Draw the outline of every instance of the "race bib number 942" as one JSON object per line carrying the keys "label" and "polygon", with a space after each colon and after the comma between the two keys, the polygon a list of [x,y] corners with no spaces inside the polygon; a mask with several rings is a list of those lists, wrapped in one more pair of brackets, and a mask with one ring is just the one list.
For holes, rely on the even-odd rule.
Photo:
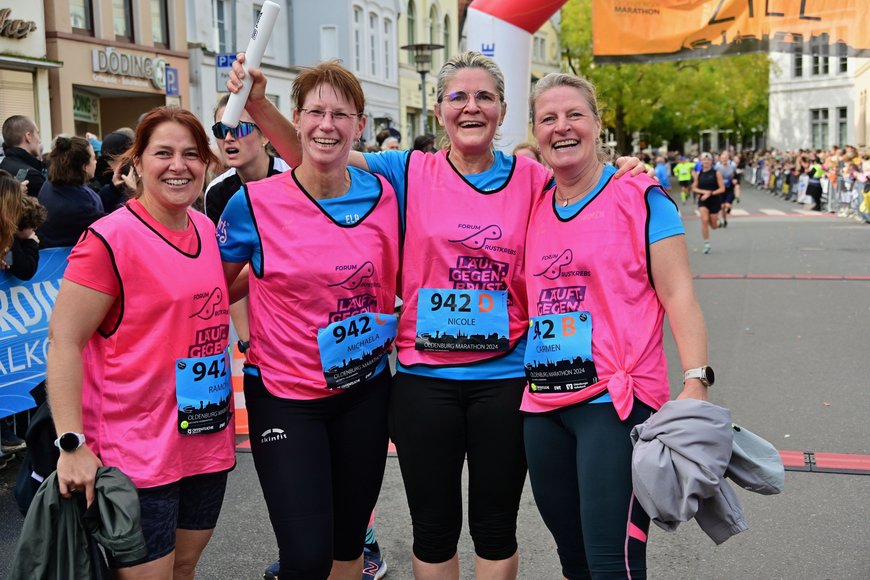
{"label": "race bib number 942", "polygon": [[333,389],[347,388],[368,379],[380,368],[382,360],[387,355],[396,336],[397,322],[396,316],[387,314],[365,312],[333,323],[322,329],[318,329],[318,343],[323,371],[328,388]]}
{"label": "race bib number 942", "polygon": [[471,352],[476,351],[499,352],[509,350],[509,323],[506,291],[500,290],[494,291],[441,289],[421,288],[418,294],[418,306],[415,349],[419,350],[432,351],[458,351]]}
{"label": "race bib number 942", "polygon": [[190,435],[217,432],[227,427],[230,417],[230,399],[232,395],[231,380],[231,372],[228,353],[226,351],[210,356],[177,359],[176,364],[176,393],[178,408],[178,429],[180,433]]}
{"label": "race bib number 942", "polygon": [[590,312],[572,312],[563,314],[539,316],[531,318],[525,357],[525,367],[530,391],[537,393],[561,393],[581,390],[599,381],[592,355],[592,321]]}

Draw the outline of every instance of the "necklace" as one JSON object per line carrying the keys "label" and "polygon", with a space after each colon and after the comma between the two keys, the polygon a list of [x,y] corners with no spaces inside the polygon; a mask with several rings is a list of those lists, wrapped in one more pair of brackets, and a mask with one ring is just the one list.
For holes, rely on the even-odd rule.
{"label": "necklace", "polygon": [[560,193],[558,189],[556,189],[555,193],[555,197],[557,201],[560,201],[562,207],[566,207],[568,205],[569,201],[581,194],[578,193],[566,198],[564,197],[560,199],[559,198],[559,193]]}
{"label": "necklace", "polygon": [[[557,186],[554,192],[554,199],[559,202],[560,202],[562,207],[566,207],[572,199],[581,196],[581,197],[589,192],[582,190],[569,197],[560,197],[560,192]],[[600,178],[604,168],[603,164],[599,164],[599,167],[596,169],[593,183],[597,183]]]}

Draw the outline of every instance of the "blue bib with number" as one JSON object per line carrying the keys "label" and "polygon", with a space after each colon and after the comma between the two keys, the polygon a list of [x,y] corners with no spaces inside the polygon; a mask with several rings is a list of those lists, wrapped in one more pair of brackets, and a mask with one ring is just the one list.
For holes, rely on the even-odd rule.
{"label": "blue bib with number", "polygon": [[571,312],[569,313],[540,316],[531,318],[524,363],[530,391],[536,393],[563,393],[581,390],[599,381],[592,355],[592,321],[590,312]]}
{"label": "blue bib with number", "polygon": [[421,288],[418,294],[417,317],[415,349],[427,351],[469,351],[504,352],[510,349],[509,320],[507,305],[507,292],[503,290],[464,290]]}
{"label": "blue bib with number", "polygon": [[224,351],[215,355],[180,359],[176,360],[176,392],[178,411],[178,429],[180,433],[188,435],[218,432],[226,428],[230,419],[230,399],[232,397],[231,374],[228,351]]}
{"label": "blue bib with number", "polygon": [[365,312],[333,323],[322,329],[318,329],[318,343],[324,376],[328,389],[346,389],[370,378],[379,370],[382,361],[387,355],[396,336],[397,326],[397,317],[393,315]]}

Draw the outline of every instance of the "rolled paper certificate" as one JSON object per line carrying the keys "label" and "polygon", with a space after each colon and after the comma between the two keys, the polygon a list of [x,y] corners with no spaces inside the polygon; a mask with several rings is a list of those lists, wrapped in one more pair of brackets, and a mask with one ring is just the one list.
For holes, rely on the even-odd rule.
{"label": "rolled paper certificate", "polygon": [[[247,48],[245,52],[245,69],[252,68],[258,68],[275,25],[280,9],[279,5],[268,0],[264,3],[255,25]],[[239,92],[231,94],[220,122],[229,127],[234,127],[238,125],[241,114],[251,89],[252,83],[250,76],[246,76],[243,82],[243,87]]]}

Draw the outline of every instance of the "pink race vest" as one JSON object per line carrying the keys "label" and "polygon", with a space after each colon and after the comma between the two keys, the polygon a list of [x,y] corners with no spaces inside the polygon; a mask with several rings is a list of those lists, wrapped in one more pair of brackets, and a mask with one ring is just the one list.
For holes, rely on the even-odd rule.
{"label": "pink race vest", "polygon": [[293,399],[314,399],[328,397],[367,379],[393,345],[396,324],[394,312],[399,261],[398,251],[400,236],[398,205],[394,191],[385,180],[354,169],[352,179],[377,179],[381,189],[380,197],[371,211],[353,225],[337,224],[298,185],[291,171],[247,185],[247,193],[262,245],[263,277],[257,277],[252,270],[249,279],[250,364],[259,368],[265,386],[275,396]]}
{"label": "pink race vest", "polygon": [[403,365],[423,364],[436,366],[472,363],[502,355],[514,347],[527,328],[526,293],[523,274],[525,233],[532,204],[540,196],[549,178],[549,172],[540,165],[518,156],[511,177],[502,188],[487,192],[475,190],[449,163],[445,151],[434,154],[410,153],[407,174],[406,233],[403,248],[402,292],[404,310],[399,323],[398,358]]}
{"label": "pink race vest", "polygon": [[[235,463],[233,408],[226,351],[228,344],[228,296],[212,222],[204,215],[191,211],[187,212],[200,242],[196,255],[182,253],[128,207],[117,211],[91,225],[89,235],[97,235],[107,243],[121,283],[120,320],[105,320],[99,332],[90,339],[83,354],[84,371],[82,399],[84,430],[90,446],[105,464],[120,468],[139,487],[153,487],[172,483],[188,476],[229,470]],[[138,212],[145,212],[141,205],[134,204]]]}
{"label": "pink race vest", "polygon": [[530,324],[526,363],[529,385],[520,409],[527,412],[547,412],[584,401],[608,390],[620,418],[625,419],[632,410],[634,396],[656,410],[669,399],[667,365],[662,343],[664,311],[651,284],[647,257],[646,222],[648,213],[644,193],[654,182],[641,175],[635,179],[612,180],[572,219],[563,222],[555,213],[553,189],[533,208],[526,248]]}

